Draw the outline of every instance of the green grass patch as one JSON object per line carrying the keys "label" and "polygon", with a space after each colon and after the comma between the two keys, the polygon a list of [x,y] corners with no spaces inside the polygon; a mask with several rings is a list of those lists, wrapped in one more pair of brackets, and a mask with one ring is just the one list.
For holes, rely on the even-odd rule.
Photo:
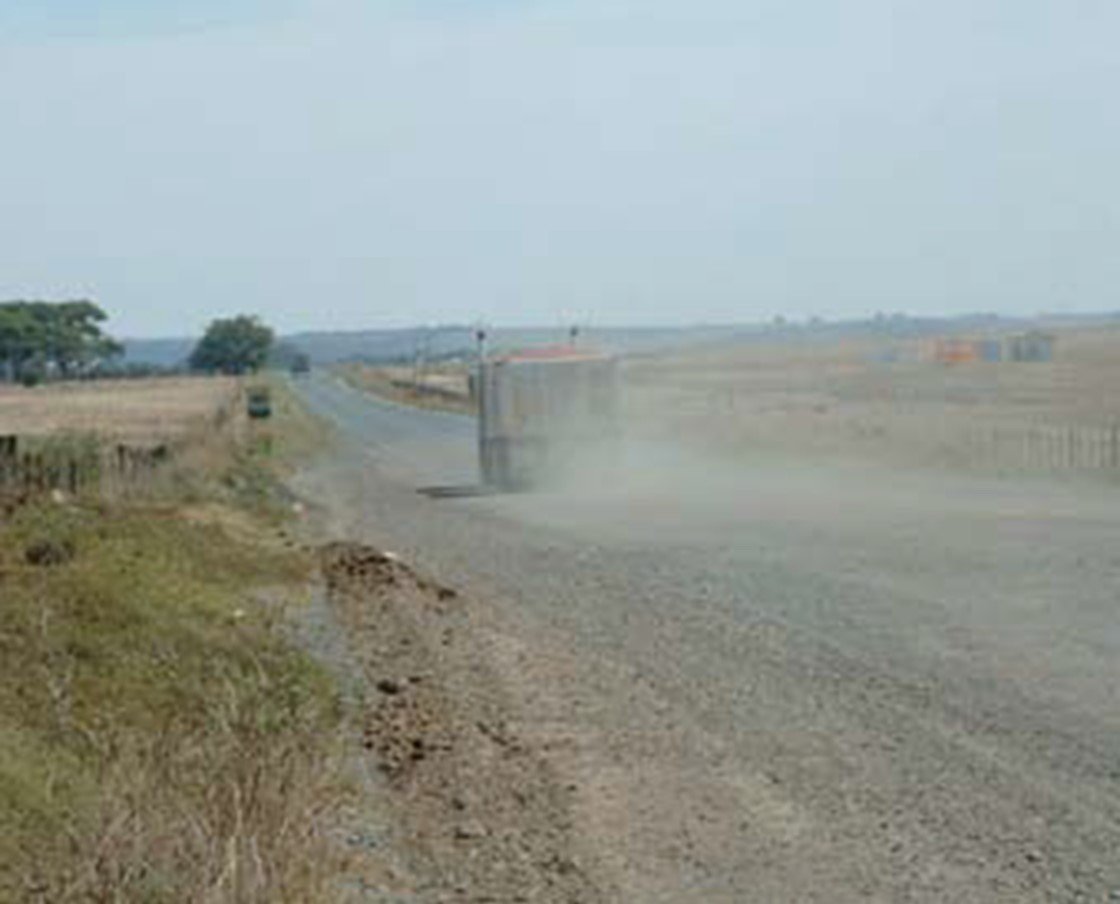
{"label": "green grass patch", "polygon": [[[209,521],[194,520],[163,500],[107,506],[45,504],[20,510],[0,531],[0,901],[137,900],[305,901],[318,899],[337,867],[328,854],[325,819],[345,793],[331,765],[342,712],[329,676],[283,638],[284,604],[305,585],[310,565],[298,555]],[[268,487],[269,476],[249,462],[236,467]]]}

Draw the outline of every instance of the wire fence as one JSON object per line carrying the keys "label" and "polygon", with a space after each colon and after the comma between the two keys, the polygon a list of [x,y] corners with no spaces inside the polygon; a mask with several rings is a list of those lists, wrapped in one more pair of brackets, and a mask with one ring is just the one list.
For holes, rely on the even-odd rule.
{"label": "wire fence", "polygon": [[1015,425],[997,425],[971,428],[968,441],[968,462],[978,467],[1001,468],[1031,472],[1096,471],[1120,471],[1120,424],[1095,426]]}
{"label": "wire fence", "polygon": [[31,497],[54,491],[77,495],[93,492],[106,495],[118,493],[128,486],[151,480],[159,469],[172,460],[172,448],[169,444],[137,445],[121,443],[102,443],[92,438],[76,437],[43,439],[0,435],[0,491],[9,496]]}
{"label": "wire fence", "polygon": [[820,459],[858,458],[894,464],[1022,474],[1120,474],[1120,420],[1102,418],[1099,422],[1063,423],[1058,419],[1022,418],[959,412],[887,405],[841,406],[826,400],[810,405],[763,404],[726,391],[702,395],[682,393],[666,407],[674,413],[665,421],[696,442],[737,449],[800,455]]}
{"label": "wire fence", "polygon": [[203,439],[238,431],[239,394],[231,394],[205,421],[197,424],[195,429],[173,440],[125,441],[92,434],[53,434],[48,436],[0,434],[0,499],[8,504],[25,502],[46,494],[60,492],[72,496],[93,495],[105,498],[116,498],[152,488],[187,448]]}

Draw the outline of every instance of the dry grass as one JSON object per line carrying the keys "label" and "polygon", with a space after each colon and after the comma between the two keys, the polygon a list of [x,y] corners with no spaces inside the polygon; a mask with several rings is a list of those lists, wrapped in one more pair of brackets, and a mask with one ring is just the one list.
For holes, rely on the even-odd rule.
{"label": "dry grass", "polygon": [[0,434],[38,436],[62,432],[96,434],[137,442],[174,439],[214,416],[221,406],[229,403],[237,394],[237,381],[229,378],[164,378],[141,380],[99,381],[50,385],[31,389],[7,385],[0,386]]}
{"label": "dry grass", "polygon": [[[193,503],[210,496],[224,484],[244,489],[265,473],[262,469],[237,467],[246,463],[266,464],[269,471],[280,473],[331,443],[331,429],[304,409],[283,381],[263,376],[252,384],[264,383],[271,390],[274,418],[257,422],[247,418],[241,383],[232,379],[168,380],[92,383],[42,390],[0,389],[0,434],[17,433],[21,453],[41,457],[47,462],[92,461],[89,494],[112,500],[135,499],[151,501]],[[113,467],[118,443],[144,450],[157,446],[166,447],[167,458],[153,469],[129,469],[123,474]],[[261,502],[276,486],[269,478],[262,487]],[[241,493],[236,501],[244,505],[251,494]]]}
{"label": "dry grass", "polygon": [[233,420],[227,432],[201,431],[184,444],[165,478],[116,500],[27,506],[0,528],[0,892],[1,901],[303,902],[334,899],[342,863],[329,833],[348,792],[336,769],[342,716],[332,679],[286,640],[286,608],[304,594],[312,562],[278,540],[271,526],[288,502],[272,476],[274,463],[287,453],[285,420],[275,425],[266,449],[247,425]]}
{"label": "dry grass", "polygon": [[[165,511],[54,509],[26,509],[4,533],[0,566],[4,573],[5,606],[0,616],[0,808],[0,898],[29,900],[168,900],[263,901],[302,900],[328,878],[324,818],[341,789],[331,787],[329,741],[339,714],[329,679],[279,639],[277,609],[253,598],[252,587],[292,585],[303,578],[302,562]],[[63,562],[49,568],[27,566],[23,551],[44,542],[66,551]]]}
{"label": "dry grass", "polygon": [[[894,463],[957,467],[1014,468],[1025,466],[1025,440],[1053,437],[1057,443],[1052,455],[1040,456],[1047,448],[1027,449],[1045,465],[1062,466],[1069,434],[1074,434],[1080,459],[1105,462],[1108,449],[1081,445],[1106,443],[1109,429],[1120,422],[1120,397],[1113,390],[1120,380],[1120,331],[1100,330],[1061,333],[1054,363],[979,363],[945,366],[928,361],[928,342],[893,342],[868,337],[828,342],[763,343],[634,361],[627,366],[628,410],[636,429],[688,438],[692,442],[732,452],[860,459]],[[887,348],[899,354],[895,363],[882,361]]]}
{"label": "dry grass", "polygon": [[397,403],[417,407],[466,414],[475,414],[475,406],[469,396],[467,370],[465,366],[452,366],[430,369],[424,376],[422,386],[412,385],[416,375],[411,367],[374,367],[358,364],[349,364],[339,368],[340,375],[354,387]]}

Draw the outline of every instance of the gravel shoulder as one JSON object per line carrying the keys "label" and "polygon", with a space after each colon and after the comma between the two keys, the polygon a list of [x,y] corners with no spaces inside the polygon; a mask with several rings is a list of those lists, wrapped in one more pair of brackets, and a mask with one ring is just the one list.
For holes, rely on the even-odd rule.
{"label": "gravel shoulder", "polygon": [[493,637],[476,623],[472,604],[454,590],[424,578],[393,554],[354,542],[332,542],[320,547],[321,592],[303,613],[298,635],[304,646],[334,671],[344,692],[351,730],[343,756],[355,791],[345,811],[336,815],[336,843],[347,866],[338,883],[338,900],[346,902],[536,902],[570,904],[615,900],[602,876],[593,876],[574,827],[574,791],[551,765],[544,746],[510,718],[514,708],[482,637]]}

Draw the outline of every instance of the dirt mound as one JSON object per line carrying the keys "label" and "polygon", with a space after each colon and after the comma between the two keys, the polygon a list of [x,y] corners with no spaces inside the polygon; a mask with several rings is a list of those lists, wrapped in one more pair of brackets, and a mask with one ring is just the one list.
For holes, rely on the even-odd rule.
{"label": "dirt mound", "polygon": [[331,592],[342,590],[367,590],[408,585],[423,593],[432,595],[440,603],[458,598],[458,592],[450,588],[442,586],[420,576],[394,554],[359,544],[344,542],[335,542],[321,548],[322,569]]}
{"label": "dirt mound", "polygon": [[322,569],[331,591],[346,590],[379,589],[385,586],[395,586],[398,581],[398,573],[406,573],[407,569],[397,561],[395,556],[366,546],[343,542],[336,542],[322,547],[321,554]]}
{"label": "dirt mound", "polygon": [[[421,576],[394,555],[359,544],[335,543],[321,549],[321,562],[332,609],[360,666],[365,690],[360,736],[362,747],[383,777],[396,831],[367,854],[372,876],[395,876],[392,886],[364,879],[365,884],[421,901],[477,901],[592,902],[605,899],[573,854],[570,792],[547,767],[543,754],[507,726],[508,701],[470,637],[470,607],[451,590]],[[393,870],[377,870],[377,858],[397,864]],[[401,878],[401,863],[408,863],[408,877]]]}

